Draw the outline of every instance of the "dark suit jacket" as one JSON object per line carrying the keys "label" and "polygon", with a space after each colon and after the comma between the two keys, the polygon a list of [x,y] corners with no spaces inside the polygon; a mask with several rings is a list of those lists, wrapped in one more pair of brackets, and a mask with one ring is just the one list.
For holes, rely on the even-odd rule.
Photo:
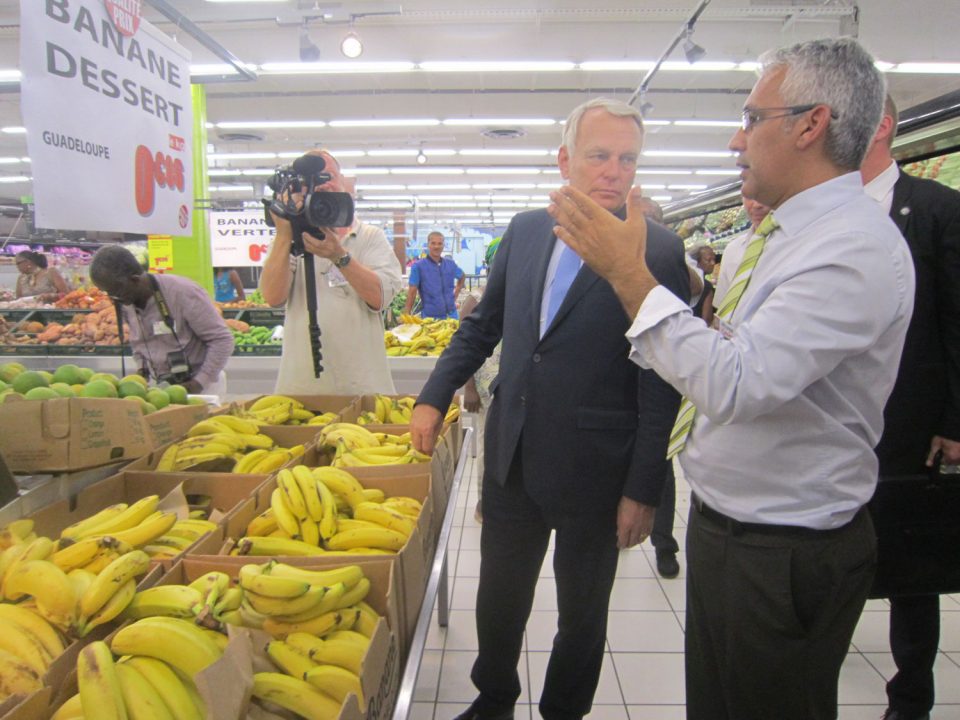
{"label": "dark suit jacket", "polygon": [[[454,393],[480,366],[503,337],[499,374],[490,387],[494,399],[488,412],[485,436],[485,473],[503,485],[519,448],[525,490],[539,505],[561,512],[608,512],[616,507],[622,494],[649,505],[659,505],[666,467],[665,450],[679,404],[679,394],[651,370],[642,370],[628,359],[629,345],[624,336],[631,323],[610,285],[584,264],[542,340],[539,336],[539,317],[547,267],[554,247],[553,220],[544,209],[517,214],[504,235],[480,303],[463,322],[425,386],[417,402],[446,409]],[[657,224],[648,222],[647,263],[659,282],[683,299],[689,298],[689,281],[680,238]]]}
{"label": "dark suit jacket", "polygon": [[916,178],[901,172],[894,189],[890,216],[901,230],[910,248],[916,275],[915,304],[895,385],[884,412],[884,431],[876,451],[880,462],[880,476],[926,473],[924,463],[933,435],[960,441],[960,193],[934,181]]}

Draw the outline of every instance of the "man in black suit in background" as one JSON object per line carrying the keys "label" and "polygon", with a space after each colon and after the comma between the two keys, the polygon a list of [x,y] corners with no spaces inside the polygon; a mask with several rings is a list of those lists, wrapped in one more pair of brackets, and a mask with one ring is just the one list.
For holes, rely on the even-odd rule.
{"label": "man in black suit in background", "polygon": [[[899,170],[889,151],[896,132],[898,112],[888,95],[880,125],[861,168],[866,192],[883,204],[908,243],[916,272],[915,304],[894,389],[884,410],[884,430],[877,449],[880,478],[923,474],[940,451],[946,464],[960,464],[960,267],[960,193],[934,181],[912,177]],[[890,647],[899,672],[887,683],[888,706],[884,720],[926,720],[934,703],[934,666],[939,640],[940,614],[938,595],[890,597]]]}
{"label": "man in black suit in background", "polygon": [[[624,336],[631,324],[612,289],[554,235],[554,222],[544,209],[517,214],[504,235],[481,301],[463,323],[422,390],[410,424],[416,448],[430,453],[452,395],[474,373],[502,338],[500,370],[490,389],[493,396],[486,427],[480,577],[477,601],[478,657],[470,675],[480,694],[460,719],[510,719],[521,689],[517,672],[523,636],[551,532],[557,532],[554,555],[559,621],[539,707],[544,719],[581,718],[589,712],[603,662],[608,604],[620,550],[647,539],[662,492],[669,435],[679,404],[679,394],[652,372],[639,369],[628,360],[629,346]],[[568,119],[557,161],[563,177],[610,212],[624,218],[626,198],[634,180],[644,132],[638,111],[620,102],[598,99],[577,107]],[[655,223],[647,223],[651,241],[645,257],[660,281],[683,300],[688,298],[689,281],[680,238]]]}

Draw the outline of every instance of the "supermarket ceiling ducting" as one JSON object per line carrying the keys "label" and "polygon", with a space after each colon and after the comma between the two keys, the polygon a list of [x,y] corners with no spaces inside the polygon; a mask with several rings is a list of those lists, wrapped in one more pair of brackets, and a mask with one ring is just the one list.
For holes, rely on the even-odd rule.
{"label": "supermarket ceiling ducting", "polygon": [[[265,181],[277,166],[313,147],[328,147],[355,178],[360,209],[371,220],[413,207],[427,221],[451,221],[474,212],[478,202],[501,209],[505,217],[527,206],[543,206],[548,192],[561,182],[555,160],[564,118],[579,103],[597,96],[615,97],[642,106],[648,129],[637,184],[666,205],[736,177],[734,158],[726,147],[756,74],[756,59],[767,49],[817,37],[855,34],[873,54],[902,110],[960,88],[960,4],[954,0],[924,0],[920,4],[888,0],[804,2],[785,0],[712,0],[691,24],[699,0],[660,0],[656,2],[515,0],[506,2],[431,0],[332,2],[308,0],[144,0],[141,16],[191,52],[190,79],[206,89],[210,201],[221,208],[251,203],[263,195]],[[20,0],[0,0],[0,196],[5,204],[33,193],[20,101]],[[83,107],[64,107],[63,112],[84,112]]]}

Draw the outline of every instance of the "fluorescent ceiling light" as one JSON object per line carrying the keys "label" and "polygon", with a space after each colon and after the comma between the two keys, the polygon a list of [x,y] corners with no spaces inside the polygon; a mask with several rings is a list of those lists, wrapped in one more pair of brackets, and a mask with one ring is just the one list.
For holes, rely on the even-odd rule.
{"label": "fluorescent ceiling light", "polygon": [[[414,190],[468,190],[471,186],[468,184],[410,184],[407,189]],[[451,198],[456,196],[443,195],[438,197]]]}
{"label": "fluorescent ceiling light", "polygon": [[695,171],[695,175],[720,175],[725,176],[740,175],[740,169],[700,169]]}
{"label": "fluorescent ceiling light", "polygon": [[21,126],[7,126],[0,129],[3,133],[12,134],[26,134],[26,128]]}
{"label": "fluorescent ceiling light", "polygon": [[0,69],[0,82],[19,82],[22,78],[22,72],[18,69]]}
{"label": "fluorescent ceiling light", "polygon": [[874,64],[875,68],[882,72],[886,72],[890,70],[895,66],[895,64],[879,60],[875,60]]}
{"label": "fluorescent ceiling light", "polygon": [[899,63],[889,70],[890,72],[905,73],[940,74],[960,74],[960,63],[942,62],[906,62],[904,63]]}
{"label": "fluorescent ceiling light", "polygon": [[635,173],[639,175],[690,175],[693,173],[692,169],[670,168],[639,168]]}
{"label": "fluorescent ceiling light", "polygon": [[480,168],[467,168],[466,173],[471,175],[488,174],[540,174],[540,169],[531,167],[484,167]]}
{"label": "fluorescent ceiling light", "polygon": [[29,182],[32,178],[25,176],[9,176],[7,177],[0,177],[0,183],[12,183]]}
{"label": "fluorescent ceiling light", "polygon": [[367,154],[372,157],[416,157],[419,151],[416,149],[385,149],[381,150],[371,150],[367,151]]}
{"label": "fluorescent ceiling light", "polygon": [[453,149],[435,149],[425,148],[421,151],[429,157],[434,156],[438,157],[441,156],[453,156],[457,154],[457,151]]}
{"label": "fluorescent ceiling light", "polygon": [[548,156],[553,155],[555,151],[548,149],[511,149],[505,148],[503,149],[463,149],[459,151],[459,155],[464,156],[515,156],[519,157],[544,156]]}
{"label": "fluorescent ceiling light", "polygon": [[643,121],[644,126],[668,126],[672,124],[672,121],[668,120],[660,120],[648,119],[644,118]]}
{"label": "fluorescent ceiling light", "polygon": [[[351,157],[364,157],[367,153],[362,150],[328,150],[336,159]],[[295,159],[301,157],[305,152],[282,152],[277,153],[277,157],[283,159]]]}
{"label": "fluorescent ceiling light", "polygon": [[363,199],[373,201],[414,201],[414,195],[365,195]]}
{"label": "fluorescent ceiling light", "polygon": [[542,183],[535,186],[539,189],[555,189],[563,187],[563,183]]}
{"label": "fluorescent ceiling light", "polygon": [[761,66],[759,62],[753,61],[745,61],[737,64],[737,70],[741,71],[752,72],[758,72]]}
{"label": "fluorescent ceiling light", "polygon": [[479,190],[488,189],[492,190],[513,189],[535,189],[537,186],[531,183],[501,183],[497,184],[491,183],[486,184],[473,184],[473,189]]}
{"label": "fluorescent ceiling light", "polygon": [[497,126],[514,125],[543,126],[550,126],[554,125],[558,122],[551,118],[450,118],[442,121],[442,124],[448,126],[482,126],[493,125]]}
{"label": "fluorescent ceiling light", "polygon": [[273,175],[276,171],[271,169],[263,168],[256,168],[252,169],[244,169],[239,172],[243,176],[259,176],[268,177]]}
{"label": "fluorescent ceiling light", "polygon": [[16,164],[21,162],[21,159],[16,157],[0,157],[0,164]]}
{"label": "fluorescent ceiling light", "polygon": [[668,195],[652,195],[651,199],[658,202],[668,202],[672,200],[672,196]]}
{"label": "fluorescent ceiling light", "polygon": [[[228,63],[214,63],[210,64],[191,64],[189,68],[190,77],[216,75],[225,75],[238,74],[237,68]],[[250,71],[255,72],[257,67],[251,64],[243,64],[244,67]]]}
{"label": "fluorescent ceiling light", "polygon": [[416,65],[411,62],[277,62],[263,64],[257,67],[261,73],[268,74],[353,74],[376,73],[398,73],[414,71]]}
{"label": "fluorescent ceiling light", "polygon": [[675,120],[673,124],[677,126],[694,127],[734,127],[738,128],[742,126],[742,121],[738,120],[725,120],[689,119],[687,120]]}
{"label": "fluorescent ceiling light", "polygon": [[375,191],[398,190],[403,190],[407,189],[407,186],[400,184],[378,184],[376,185],[356,184],[356,190],[361,191],[365,191],[370,190]]}
{"label": "fluorescent ceiling light", "polygon": [[208,161],[222,161],[245,160],[276,159],[278,154],[270,152],[252,152],[250,153],[213,153],[207,155]]}
{"label": "fluorescent ceiling light", "polygon": [[237,175],[239,171],[236,169],[223,169],[213,168],[208,170],[208,176],[212,177],[229,176]]}
{"label": "fluorescent ceiling light", "polygon": [[419,68],[424,71],[431,72],[552,72],[573,70],[576,66],[574,62],[560,61],[428,61],[419,63]]}
{"label": "fluorescent ceiling light", "polygon": [[642,188],[644,191],[649,190],[665,190],[667,186],[664,184],[653,184],[643,183]]}
{"label": "fluorescent ceiling light", "polygon": [[431,202],[426,204],[427,207],[432,208],[460,208],[477,207],[477,202],[462,201],[460,202]]}
{"label": "fluorescent ceiling light", "polygon": [[360,128],[369,127],[419,127],[436,126],[440,124],[439,119],[427,118],[411,118],[407,119],[366,119],[344,120],[333,120],[328,123],[330,127],[356,127]]}
{"label": "fluorescent ceiling light", "polygon": [[326,122],[319,120],[292,120],[288,121],[229,121],[216,123],[217,129],[267,129],[288,128],[292,129],[301,128],[319,128],[326,127]]}
{"label": "fluorescent ceiling light", "polygon": [[23,157],[22,156],[21,161],[25,163],[30,163],[31,161],[32,160],[28,157]]}
{"label": "fluorescent ceiling light", "polygon": [[210,191],[223,192],[253,192],[253,185],[214,185],[209,187]]}
{"label": "fluorescent ceiling light", "polygon": [[734,153],[726,151],[697,151],[675,150],[645,150],[642,155],[649,157],[677,157],[700,158],[722,158],[733,157]]}
{"label": "fluorescent ceiling light", "polygon": [[529,204],[525,202],[514,202],[494,201],[482,204],[484,207],[499,208],[524,208]]}
{"label": "fluorescent ceiling light", "polygon": [[667,189],[674,190],[702,190],[707,188],[707,185],[703,184],[671,184]]}
{"label": "fluorescent ceiling light", "polygon": [[560,174],[560,171],[561,172],[559,168],[547,168],[549,169],[545,169],[541,172],[544,174]]}
{"label": "fluorescent ceiling light", "polygon": [[369,175],[385,175],[389,174],[389,170],[386,168],[360,167],[362,168],[342,169],[343,174],[348,176]]}
{"label": "fluorescent ceiling light", "polygon": [[[472,195],[452,194],[450,195],[419,195],[418,197],[421,201],[430,200],[472,200],[476,197]],[[410,186],[412,190],[414,186]],[[461,186],[465,188],[469,186]]]}
{"label": "fluorescent ceiling light", "polygon": [[587,61],[579,64],[580,69],[586,71],[627,71],[632,72],[649,70],[653,68],[656,62],[652,61]]}
{"label": "fluorescent ceiling light", "polygon": [[722,61],[700,61],[693,63],[689,63],[685,61],[665,61],[660,67],[665,71],[692,71],[696,72],[705,71],[729,71],[738,69],[738,64],[734,62]]}
{"label": "fluorescent ceiling light", "polygon": [[429,175],[460,175],[464,174],[464,168],[444,167],[411,167],[409,168],[395,167],[390,169],[390,175],[406,174]]}

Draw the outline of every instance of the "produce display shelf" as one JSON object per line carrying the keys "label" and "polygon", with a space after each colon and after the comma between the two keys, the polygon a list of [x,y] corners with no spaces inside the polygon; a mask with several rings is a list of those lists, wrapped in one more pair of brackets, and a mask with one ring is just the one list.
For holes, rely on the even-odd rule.
{"label": "produce display shelf", "polygon": [[236,318],[253,325],[282,325],[284,320],[284,309],[274,309],[264,308],[262,309],[246,309]]}
{"label": "produce display shelf", "polygon": [[36,308],[18,308],[4,309],[0,308],[0,316],[4,317],[8,321],[17,321],[26,318],[31,313],[36,311]]}
{"label": "produce display shelf", "polygon": [[281,356],[282,345],[235,345],[233,355],[275,357]]}
{"label": "produce display shelf", "polygon": [[82,344],[63,345],[49,344],[40,344],[36,345],[24,344],[0,345],[0,356],[47,356],[60,358],[64,356],[96,356],[115,357],[123,354],[130,355],[129,346]]}
{"label": "produce display shelf", "polygon": [[433,609],[436,601],[438,612],[438,623],[442,628],[448,625],[450,605],[448,574],[448,546],[457,510],[457,501],[467,463],[467,454],[472,443],[473,428],[464,428],[452,483],[434,556],[430,568],[430,573],[400,684],[392,716],[393,720],[407,720],[411,712],[414,694],[432,619]]}
{"label": "produce display shelf", "polygon": [[74,316],[78,314],[89,314],[95,311],[89,309],[38,309],[33,311],[22,320],[30,322],[40,322],[46,324],[51,322],[55,322],[65,324],[72,322]]}

